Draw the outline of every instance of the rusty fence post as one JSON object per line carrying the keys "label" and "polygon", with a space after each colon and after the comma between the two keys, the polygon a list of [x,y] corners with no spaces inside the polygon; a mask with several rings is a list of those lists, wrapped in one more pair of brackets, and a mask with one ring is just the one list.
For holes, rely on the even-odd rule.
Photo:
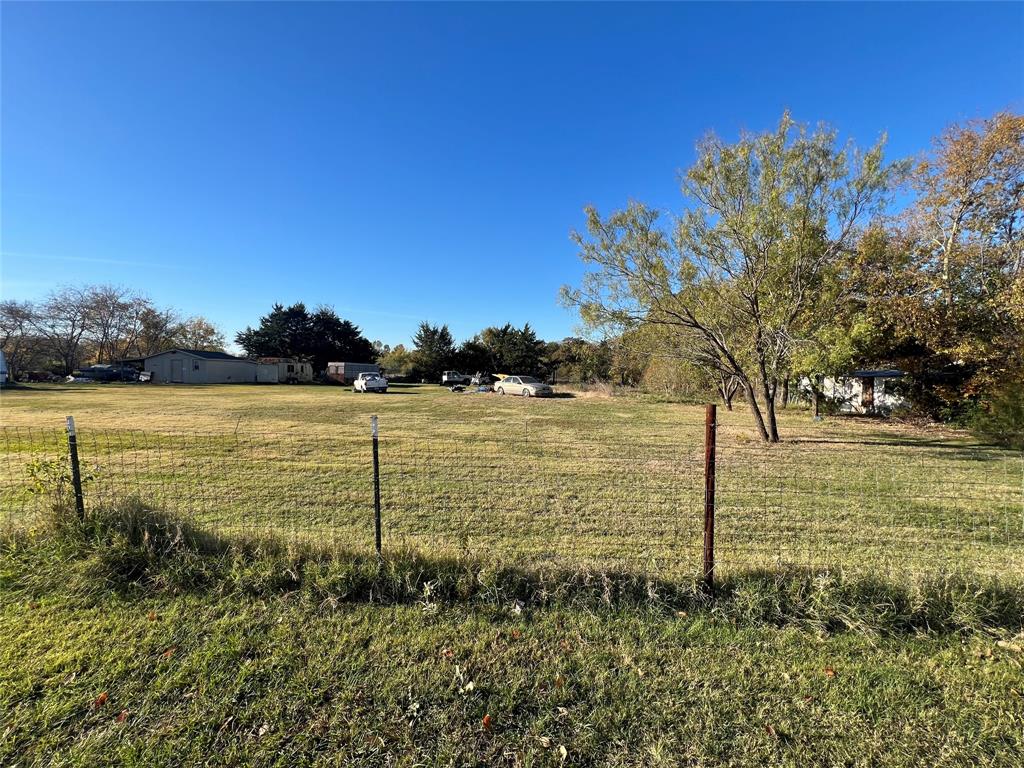
{"label": "rusty fence post", "polygon": [[84,497],[80,469],[80,465],[77,444],[77,435],[73,416],[68,415],[66,419],[66,426],[68,446],[71,469],[71,477],[75,499],[76,511],[80,519],[84,521],[85,516]]}
{"label": "rusty fence post", "polygon": [[704,469],[705,483],[703,561],[703,575],[705,587],[710,591],[714,589],[714,573],[715,561],[714,548],[715,502],[716,444],[717,420],[717,406],[709,403],[706,407],[705,422],[705,454]]}
{"label": "rusty fence post", "polygon": [[374,414],[371,418],[374,498],[375,546],[378,558],[382,558],[382,536],[379,465],[378,432],[378,417]]}

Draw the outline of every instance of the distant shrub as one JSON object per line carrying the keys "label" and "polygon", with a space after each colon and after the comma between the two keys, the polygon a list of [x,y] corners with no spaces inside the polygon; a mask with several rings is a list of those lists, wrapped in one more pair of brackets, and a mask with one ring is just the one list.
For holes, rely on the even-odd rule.
{"label": "distant shrub", "polygon": [[1003,446],[1024,450],[1024,383],[1016,382],[995,393],[984,407],[980,408],[973,420],[973,428],[976,434]]}

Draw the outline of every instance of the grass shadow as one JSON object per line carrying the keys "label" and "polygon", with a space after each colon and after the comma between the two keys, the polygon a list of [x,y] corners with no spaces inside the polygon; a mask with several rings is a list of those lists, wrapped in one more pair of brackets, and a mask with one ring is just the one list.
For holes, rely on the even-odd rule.
{"label": "grass shadow", "polygon": [[81,520],[63,510],[56,510],[49,538],[0,541],[0,558],[22,558],[17,568],[5,563],[5,587],[39,592],[74,581],[83,593],[114,590],[131,596],[156,592],[232,592],[264,596],[295,594],[331,609],[349,603],[497,606],[513,613],[555,607],[585,610],[651,610],[681,614],[702,613],[716,619],[745,625],[797,626],[820,632],[906,633],[910,632],[1019,631],[1024,625],[1024,582],[981,577],[967,572],[892,578],[849,576],[840,569],[809,569],[790,566],[728,573],[710,592],[699,575],[674,579],[635,570],[579,568],[557,565],[526,568],[471,556],[439,555],[409,548],[389,551],[380,559],[373,553],[307,544],[299,546],[270,538],[222,538],[131,499]]}

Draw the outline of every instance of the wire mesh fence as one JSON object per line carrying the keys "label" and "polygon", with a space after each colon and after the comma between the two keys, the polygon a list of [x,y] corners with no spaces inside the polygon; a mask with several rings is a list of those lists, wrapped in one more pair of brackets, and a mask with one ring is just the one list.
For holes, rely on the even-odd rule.
{"label": "wire mesh fence", "polygon": [[[665,574],[698,572],[701,567],[704,511],[704,445],[666,430],[596,441],[525,425],[496,424],[473,435],[422,430],[418,424],[382,420],[379,447],[380,502],[385,549],[408,546],[432,553],[468,554],[509,563],[641,569]],[[863,571],[938,571],[963,568],[994,574],[1024,573],[1024,455],[995,449],[886,441],[790,441],[768,446],[724,429],[718,437],[716,491],[716,569],[720,572],[787,564]],[[264,536],[370,552],[374,549],[374,494],[372,446],[368,424],[345,424],[333,434],[175,433],[79,428],[77,437],[86,513],[132,498],[225,537]],[[9,528],[37,525],[52,502],[49,490],[66,475],[68,444],[64,429],[0,428],[0,523]]]}

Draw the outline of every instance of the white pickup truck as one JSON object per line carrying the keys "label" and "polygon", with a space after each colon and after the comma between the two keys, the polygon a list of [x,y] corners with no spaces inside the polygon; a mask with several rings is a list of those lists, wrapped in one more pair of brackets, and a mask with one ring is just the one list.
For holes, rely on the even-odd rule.
{"label": "white pickup truck", "polygon": [[461,385],[469,384],[471,377],[463,374],[457,371],[444,371],[442,378],[442,386]]}
{"label": "white pickup truck", "polygon": [[361,373],[354,382],[353,387],[353,392],[373,392],[386,393],[388,386],[388,380],[381,375],[376,373]]}

